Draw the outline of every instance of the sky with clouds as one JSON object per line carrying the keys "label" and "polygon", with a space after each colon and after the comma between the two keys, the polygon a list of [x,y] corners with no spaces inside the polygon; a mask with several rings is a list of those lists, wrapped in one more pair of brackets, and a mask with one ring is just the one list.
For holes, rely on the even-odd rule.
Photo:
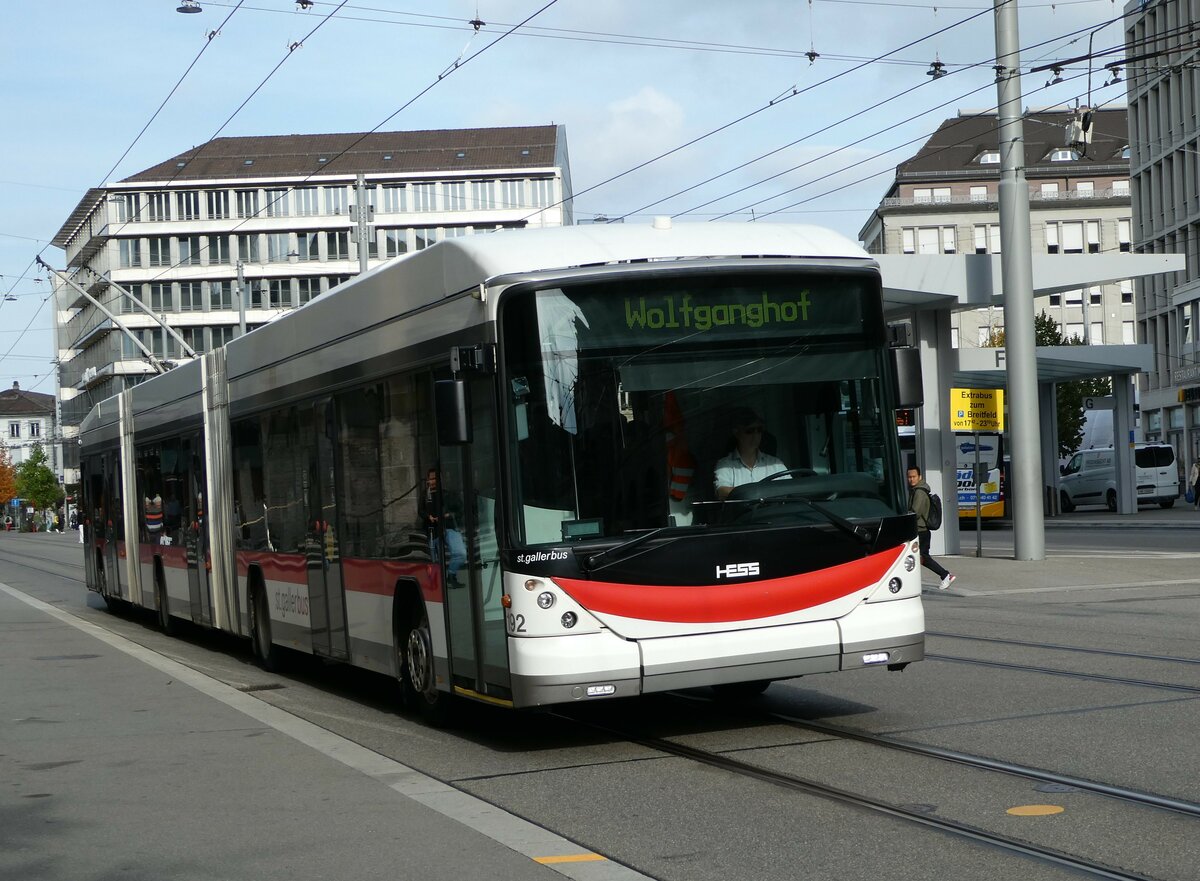
{"label": "sky with clouds", "polygon": [[[6,3],[0,11],[9,49],[0,54],[0,107],[5,123],[0,149],[0,387],[56,392],[50,287],[33,262],[35,255],[61,269],[64,253],[49,243],[88,188],[121,179],[217,136],[565,124],[578,219],[601,214],[640,223],[659,213],[684,221],[796,222],[826,225],[854,239],[889,185],[896,164],[911,155],[942,120],[960,111],[994,108],[994,18],[990,2],[960,0],[944,5],[924,0],[699,0],[356,0],[313,3],[305,10],[292,0],[198,0],[199,14],[178,14],[182,0],[48,0]],[[1087,100],[1088,63],[1066,65],[1061,84],[1047,87],[1051,72],[1030,73],[1030,68],[1088,54],[1089,34],[1095,52],[1120,46],[1122,7],[1108,0],[1020,3],[1022,86],[1027,107]],[[1108,55],[1091,72],[1092,104],[1124,104],[1123,84],[1105,86]],[[948,74],[935,79],[928,72],[936,60]]]}

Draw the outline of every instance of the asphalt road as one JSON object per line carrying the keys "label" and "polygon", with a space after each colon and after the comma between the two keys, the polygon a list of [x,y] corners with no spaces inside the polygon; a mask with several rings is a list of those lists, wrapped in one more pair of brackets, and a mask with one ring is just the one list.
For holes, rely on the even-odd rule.
{"label": "asphalt road", "polygon": [[[1200,553],[1200,515],[1180,510],[1170,519],[1047,527],[1048,560],[1014,563],[1007,529],[987,529],[984,556],[947,559],[960,580],[953,591],[927,593],[928,659],[899,674],[873,670],[777,682],[760,698],[738,705],[720,704],[707,689],[593,706],[582,712],[517,714],[474,707],[454,731],[433,730],[394,708],[390,683],[374,676],[300,660],[286,677],[254,668],[242,643],[197,630],[173,640],[157,632],[149,615],[115,616],[82,588],[78,551],[70,536],[0,536],[0,730],[0,877],[59,879],[157,878],[502,878],[643,876],[666,879],[923,878],[986,879],[1079,877],[1078,871],[971,837],[971,832],[995,834],[1150,879],[1196,879],[1197,816],[891,749],[804,727],[811,722],[1054,772],[1191,804],[1200,803],[1200,765],[1194,736],[1200,722]],[[524,849],[506,830],[512,825],[546,838]],[[706,755],[755,767],[759,777],[708,762]],[[867,796],[895,812],[840,799],[830,791]],[[464,811],[437,810],[465,794]],[[572,862],[535,863],[538,856],[574,858]],[[921,816],[961,827],[924,825]],[[60,616],[100,630],[83,632]]]}

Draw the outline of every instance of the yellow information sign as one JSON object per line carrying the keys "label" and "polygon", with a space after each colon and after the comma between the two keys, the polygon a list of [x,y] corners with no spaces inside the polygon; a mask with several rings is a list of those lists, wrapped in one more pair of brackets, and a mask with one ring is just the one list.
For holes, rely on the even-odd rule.
{"label": "yellow information sign", "polygon": [[1003,389],[974,389],[952,388],[950,395],[950,416],[951,430],[955,432],[1004,431],[1003,416]]}

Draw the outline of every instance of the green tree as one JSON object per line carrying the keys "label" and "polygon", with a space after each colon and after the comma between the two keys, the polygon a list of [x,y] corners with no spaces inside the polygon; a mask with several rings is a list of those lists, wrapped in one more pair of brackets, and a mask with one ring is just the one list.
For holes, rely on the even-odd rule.
{"label": "green tree", "polygon": [[40,444],[35,444],[28,458],[16,466],[16,492],[17,496],[28,501],[38,511],[57,506],[63,498],[63,492],[54,473],[46,464],[48,457]]}
{"label": "green tree", "polygon": [[[1104,396],[1111,393],[1111,382],[1106,376],[1085,379],[1057,384],[1058,456],[1063,457],[1072,455],[1078,448],[1082,440],[1085,421],[1084,398]],[[1038,346],[1069,346],[1086,345],[1077,335],[1070,338],[1064,337],[1057,324],[1044,310],[1035,319],[1035,341]]]}
{"label": "green tree", "polygon": [[[1059,383],[1056,390],[1058,431],[1057,448],[1059,457],[1071,456],[1077,449],[1082,440],[1085,421],[1084,398],[1111,395],[1111,383],[1108,378],[1100,377],[1069,382]],[[1035,317],[1035,346],[1063,346],[1086,345],[1080,337],[1065,338],[1057,324],[1044,310]],[[1003,347],[1005,343],[1005,332],[1001,330],[990,333],[983,346],[989,347]]]}

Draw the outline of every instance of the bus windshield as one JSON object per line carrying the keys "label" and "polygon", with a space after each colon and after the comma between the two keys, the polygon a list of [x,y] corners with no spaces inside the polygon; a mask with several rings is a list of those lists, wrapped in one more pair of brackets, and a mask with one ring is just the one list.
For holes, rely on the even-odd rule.
{"label": "bus windshield", "polygon": [[[841,518],[877,518],[905,512],[894,419],[883,379],[886,350],[877,278],[865,273],[826,272],[668,275],[510,291],[501,305],[501,342],[517,539],[526,546],[614,538],[646,530],[724,523],[779,525],[783,522],[823,523],[832,513]],[[764,494],[779,502],[794,496],[797,505],[772,504],[770,516],[729,518],[716,512],[763,502]]]}

